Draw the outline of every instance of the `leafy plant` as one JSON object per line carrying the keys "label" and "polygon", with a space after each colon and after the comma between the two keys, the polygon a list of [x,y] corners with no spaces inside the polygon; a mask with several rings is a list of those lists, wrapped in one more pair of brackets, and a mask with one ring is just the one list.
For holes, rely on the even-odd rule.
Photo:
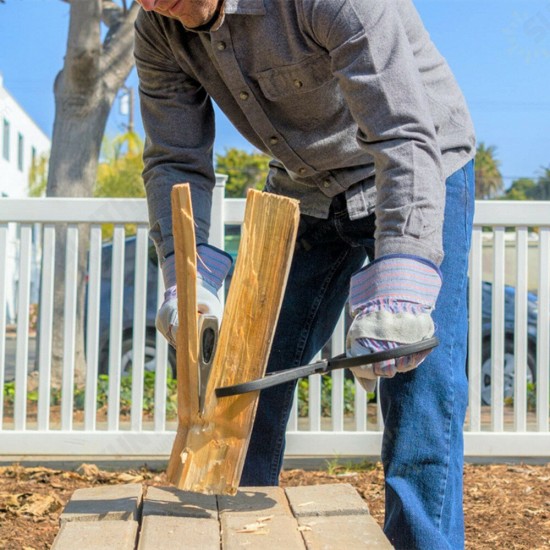
{"label": "leafy plant", "polygon": [[[330,417],[332,413],[332,385],[333,387],[332,377],[328,376],[321,377],[321,415],[324,417]],[[298,383],[298,415],[301,417],[307,417],[309,414],[309,383],[308,379],[301,379]],[[345,378],[344,383],[344,414],[352,415],[355,411],[355,384],[353,380]]]}
{"label": "leafy plant", "polygon": [[[144,382],[142,408],[142,412],[147,415],[153,415],[155,406],[155,372],[145,371],[144,376]],[[127,416],[131,413],[132,405],[132,376],[125,376],[121,379],[120,402],[120,416]],[[166,412],[168,420],[177,416],[177,383],[176,379],[168,378],[167,383]],[[108,407],[109,381],[109,375],[98,375],[96,409],[98,410]],[[73,411],[84,411],[86,394],[84,386],[74,386]],[[16,389],[14,381],[4,383],[3,393],[5,406],[9,409],[14,406]],[[50,405],[54,407],[60,405],[62,401],[62,392],[60,388],[52,388],[50,392]],[[27,395],[27,404],[38,403],[38,391],[29,391]]]}
{"label": "leafy plant", "polygon": [[225,196],[234,198],[245,197],[248,189],[262,189],[265,183],[269,169],[269,157],[261,152],[250,153],[236,148],[230,148],[226,150],[224,155],[216,154],[216,171],[223,174],[227,174],[228,178],[225,189]]}

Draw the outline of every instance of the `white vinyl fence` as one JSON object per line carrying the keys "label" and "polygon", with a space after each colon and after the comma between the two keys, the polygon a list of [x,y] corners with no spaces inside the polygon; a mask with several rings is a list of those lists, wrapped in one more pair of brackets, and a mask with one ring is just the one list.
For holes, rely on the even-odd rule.
{"label": "white vinyl fence", "polygon": [[[168,346],[153,330],[150,318],[163,294],[162,281],[148,290],[155,266],[149,257],[146,204],[142,199],[0,199],[0,266],[6,265],[9,235],[17,235],[17,325],[7,324],[5,304],[13,281],[6,281],[7,270],[0,269],[0,389],[0,457],[17,460],[41,457],[166,458],[170,452],[176,424],[174,390]],[[469,356],[470,403],[465,429],[465,451],[467,456],[494,457],[550,457],[549,408],[550,334],[550,202],[477,202],[469,287],[470,319]],[[300,383],[288,430],[286,457],[321,456],[377,456],[381,449],[382,418],[376,401],[367,402],[365,392],[342,371],[333,372],[330,382],[315,375]],[[223,177],[219,180],[215,193],[211,241],[223,247],[226,228],[243,222],[244,200],[223,200]],[[81,385],[75,383],[75,357],[77,350],[77,308],[79,292],[79,251],[87,256],[85,311],[86,363]],[[55,284],[63,275],[66,279],[62,301],[62,350],[60,391],[52,384]],[[64,274],[55,271],[56,244],[62,225],[66,228]],[[325,353],[335,354],[344,350],[344,314]],[[115,224],[110,245],[102,241],[102,224]],[[39,283],[38,305],[31,304],[31,285]],[[133,224],[135,240],[127,240],[127,224]],[[39,281],[34,281],[31,265],[38,264]],[[131,317],[130,345],[124,321]],[[106,329],[108,348],[100,350]],[[129,242],[135,251],[128,266]],[[153,306],[147,305],[146,296],[152,292]],[[128,293],[134,303],[128,312]],[[130,364],[132,377],[125,375]],[[109,298],[105,315],[105,294]]]}

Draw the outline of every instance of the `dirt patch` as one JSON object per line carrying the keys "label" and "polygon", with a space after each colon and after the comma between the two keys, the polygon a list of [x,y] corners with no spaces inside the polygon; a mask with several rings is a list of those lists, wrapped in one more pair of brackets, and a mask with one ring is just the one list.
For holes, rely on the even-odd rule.
{"label": "dirt patch", "polygon": [[[467,549],[540,549],[550,547],[550,464],[542,466],[522,465],[467,465],[465,469],[465,488],[464,505],[466,517],[466,529]],[[123,472],[109,472],[100,470],[97,466],[84,464],[76,471],[64,471],[45,468],[26,468],[16,465],[0,468],[0,548],[7,550],[40,550],[50,548],[58,529],[59,515],[75,489],[110,484],[142,482],[146,485],[167,485],[165,473],[146,470],[131,470]],[[381,526],[383,521],[384,496],[382,465],[378,463],[361,468],[331,464],[326,471],[289,470],[282,473],[281,482],[282,486],[294,486],[344,482],[352,484],[366,501],[373,517]]]}

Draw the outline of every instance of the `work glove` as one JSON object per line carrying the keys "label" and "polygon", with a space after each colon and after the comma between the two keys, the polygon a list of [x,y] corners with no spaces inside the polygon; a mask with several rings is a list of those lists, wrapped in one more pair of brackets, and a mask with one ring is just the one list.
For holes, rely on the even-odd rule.
{"label": "work glove", "polygon": [[[379,351],[389,350],[403,344],[411,344],[433,336],[435,328],[431,315],[441,287],[441,274],[437,266],[426,259],[411,255],[386,255],[370,263],[351,277],[349,305],[353,321],[349,329],[346,340],[346,352],[348,357],[353,357]],[[429,353],[430,350],[392,360],[350,369],[366,391],[373,391],[378,377],[393,377],[397,373],[407,372],[417,367]]]}
{"label": "work glove", "polygon": [[[197,245],[197,307],[200,314],[214,315],[220,323],[223,313],[223,305],[218,293],[232,265],[232,259],[230,255],[223,251],[207,244]],[[172,346],[176,348],[176,335],[178,327],[177,289],[176,282],[175,258],[173,254],[166,259],[161,266],[166,290],[164,296],[164,301],[157,314],[156,321],[156,327]]]}

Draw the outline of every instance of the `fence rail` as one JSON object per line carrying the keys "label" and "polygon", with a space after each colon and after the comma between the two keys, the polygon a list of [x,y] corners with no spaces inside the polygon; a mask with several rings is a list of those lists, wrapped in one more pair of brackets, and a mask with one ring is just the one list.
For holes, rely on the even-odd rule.
{"label": "fence rail", "polygon": [[[174,382],[171,376],[171,355],[165,342],[154,330],[151,319],[163,294],[162,279],[150,257],[145,200],[135,199],[1,199],[0,204],[0,265],[7,265],[9,247],[16,248],[16,285],[0,269],[0,390],[0,457],[73,456],[166,458],[174,439]],[[467,456],[502,457],[550,456],[549,418],[550,324],[550,203],[546,202],[477,202],[470,266],[469,299],[469,406],[465,428],[465,452]],[[380,453],[383,424],[378,403],[368,401],[364,390],[342,371],[333,372],[330,382],[315,375],[299,385],[287,432],[286,456],[376,456]],[[224,182],[220,176],[216,185],[212,218],[211,243],[224,247],[227,227],[242,224],[245,201],[223,198]],[[83,253],[86,259],[84,315],[86,363],[78,363],[78,319]],[[63,310],[61,365],[53,360],[55,314],[60,302]],[[325,353],[343,352],[346,319],[343,313]],[[16,326],[8,323],[5,306],[10,296],[16,301]],[[108,245],[102,240],[104,224],[112,224],[112,239]],[[60,367],[60,390],[53,385],[54,366]],[[61,296],[54,291],[60,278],[67,280]],[[63,242],[63,268],[55,259]],[[134,238],[128,241],[127,224],[133,224]],[[36,321],[30,314],[36,302],[39,311]],[[84,377],[77,370],[78,364],[85,364]]]}

